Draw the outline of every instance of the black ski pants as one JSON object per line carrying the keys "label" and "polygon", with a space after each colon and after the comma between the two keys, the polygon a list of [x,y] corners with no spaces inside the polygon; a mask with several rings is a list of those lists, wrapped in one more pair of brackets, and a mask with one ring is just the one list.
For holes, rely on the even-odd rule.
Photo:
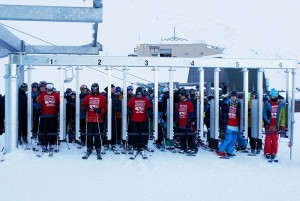
{"label": "black ski pants", "polygon": [[[104,131],[104,124],[99,123],[99,124],[96,122],[88,122],[87,125],[87,134],[88,132],[87,139],[87,147],[88,149],[92,149],[94,144],[95,144],[95,149],[101,149],[101,139],[102,141],[104,137],[103,135],[99,135],[99,133],[103,133]],[[99,130],[100,127],[100,132]],[[94,141],[94,143],[92,142]]]}
{"label": "black ski pants", "polygon": [[[44,135],[40,135],[38,136],[42,146],[47,146],[49,142],[49,145],[54,145],[56,144],[58,135],[53,135],[54,133],[58,134],[58,118],[56,117],[41,117],[40,120],[39,129],[39,133]],[[47,135],[50,134],[52,135]]]}

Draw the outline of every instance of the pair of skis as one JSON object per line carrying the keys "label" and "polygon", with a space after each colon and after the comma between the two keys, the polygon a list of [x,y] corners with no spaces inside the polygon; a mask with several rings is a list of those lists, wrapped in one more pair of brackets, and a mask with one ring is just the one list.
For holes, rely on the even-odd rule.
{"label": "pair of skis", "polygon": [[[90,156],[90,154],[86,154],[86,155],[81,158],[85,160],[88,159]],[[100,153],[98,156],[97,154],[97,160],[102,160],[102,157]]]}
{"label": "pair of skis", "polygon": [[[53,149],[50,149],[48,155],[49,157],[53,157]],[[47,152],[44,152],[36,154],[37,157],[41,157]]]}
{"label": "pair of skis", "polygon": [[135,160],[137,156],[137,155],[141,154],[143,160],[144,159],[148,159],[148,157],[146,156],[144,151],[137,151],[134,155],[130,157],[131,160]]}

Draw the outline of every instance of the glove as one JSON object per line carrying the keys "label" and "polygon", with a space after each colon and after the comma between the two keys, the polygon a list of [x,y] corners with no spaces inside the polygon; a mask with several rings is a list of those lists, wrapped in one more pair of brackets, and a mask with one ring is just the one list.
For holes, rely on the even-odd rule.
{"label": "glove", "polygon": [[191,121],[192,120],[188,119],[186,124],[186,128],[190,128],[191,126]]}
{"label": "glove", "polygon": [[264,126],[266,131],[267,130],[269,129],[269,125],[265,124],[267,125]]}
{"label": "glove", "polygon": [[102,111],[101,110],[100,108],[94,108],[94,112],[98,114]]}
{"label": "glove", "polygon": [[129,109],[127,109],[127,116],[131,116],[131,110]]}
{"label": "glove", "polygon": [[285,126],[281,126],[280,129],[281,131],[285,131]]}

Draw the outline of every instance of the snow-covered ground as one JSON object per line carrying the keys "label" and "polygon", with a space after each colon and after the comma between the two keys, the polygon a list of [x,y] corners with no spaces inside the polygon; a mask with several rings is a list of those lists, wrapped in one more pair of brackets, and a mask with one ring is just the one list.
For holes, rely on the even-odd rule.
{"label": "snow-covered ground", "polygon": [[[0,193],[2,201],[52,201],[69,200],[73,201],[92,200],[101,200],[112,201],[119,200],[130,201],[141,200],[146,201],[150,200],[181,201],[217,200],[232,201],[264,201],[268,200],[277,201],[298,201],[300,196],[299,186],[300,182],[300,138],[299,134],[300,124],[296,123],[295,130],[295,135],[292,160],[290,160],[287,139],[281,139],[278,155],[279,163],[268,163],[262,155],[251,157],[244,153],[236,153],[237,157],[227,160],[218,159],[217,154],[200,149],[196,157],[189,157],[184,155],[156,150],[152,153],[147,153],[149,157],[146,161],[139,156],[134,161],[129,159],[130,155],[116,155],[109,151],[104,155],[102,161],[97,160],[94,152],[87,161],[80,158],[84,155],[84,149],[79,150],[75,145],[69,145],[72,149],[68,150],[66,144],[62,143],[61,151],[51,158],[45,155],[41,158],[36,157],[33,151],[20,149],[12,153],[5,155],[5,161],[0,164]],[[300,121],[300,113],[295,113],[296,122]]]}

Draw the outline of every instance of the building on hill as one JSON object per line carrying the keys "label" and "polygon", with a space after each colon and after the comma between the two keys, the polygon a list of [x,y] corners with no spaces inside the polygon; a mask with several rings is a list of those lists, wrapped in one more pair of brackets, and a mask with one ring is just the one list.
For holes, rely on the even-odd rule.
{"label": "building on hill", "polygon": [[[197,57],[209,57],[222,58],[222,54],[225,48],[206,44],[206,41],[196,41],[192,42],[185,39],[180,38],[174,36],[160,41],[160,43],[142,44],[137,44],[136,48],[134,49],[134,53],[127,56],[146,57],[184,57],[188,58]],[[225,68],[220,71],[220,77],[219,84],[222,89],[222,93],[233,90],[239,91],[243,91],[243,78],[242,73],[240,69],[233,69]],[[257,90],[257,69],[249,69],[249,91]],[[199,72],[197,68],[190,68],[188,76],[187,83],[192,84],[198,85],[199,81]],[[214,79],[214,69],[210,68],[204,68],[205,72],[204,79],[205,79],[206,87],[213,87]],[[264,74],[263,79],[263,85],[264,91],[266,88],[266,80]]]}

